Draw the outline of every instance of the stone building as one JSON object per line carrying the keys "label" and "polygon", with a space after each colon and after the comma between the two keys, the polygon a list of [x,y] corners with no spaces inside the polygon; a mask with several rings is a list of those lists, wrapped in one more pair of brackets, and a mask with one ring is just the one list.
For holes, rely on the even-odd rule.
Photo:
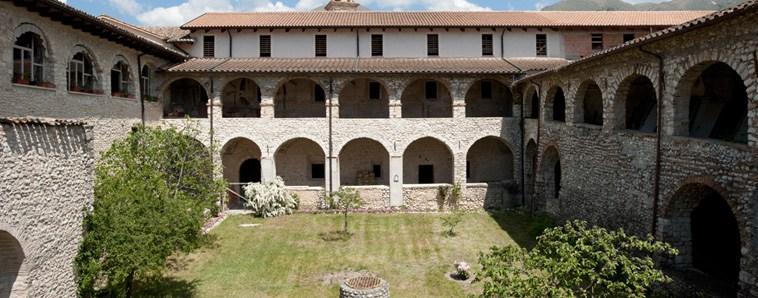
{"label": "stone building", "polygon": [[[28,161],[47,171],[62,162],[58,175],[89,173],[80,191],[58,219],[70,231],[46,240],[36,231],[25,230],[35,219],[14,214],[51,212],[40,205],[26,204],[30,185],[2,181],[0,197],[0,247],[12,247],[10,257],[0,257],[0,263],[20,264],[20,270],[0,271],[0,292],[33,296],[74,296],[70,271],[51,279],[35,271],[42,257],[58,268],[68,268],[80,237],[81,208],[91,202],[91,165],[84,162],[84,152],[95,157],[135,124],[186,126],[187,118],[203,132],[199,140],[211,148],[229,185],[228,208],[240,208],[241,184],[283,178],[289,191],[299,194],[304,209],[318,208],[321,194],[343,186],[358,188],[369,209],[438,210],[438,189],[459,182],[463,188],[462,207],[471,210],[523,207],[567,218],[581,218],[610,227],[623,227],[636,234],[651,233],[676,245],[683,253],[669,264],[721,276],[743,296],[758,296],[758,227],[758,164],[757,1],[719,12],[370,12],[353,1],[335,0],[313,12],[207,13],[179,27],[138,27],[107,16],[94,17],[54,0],[0,1],[0,66],[8,75],[0,83],[0,117],[44,117],[74,120],[73,129],[85,121],[92,131],[77,139],[93,150]],[[55,149],[38,136],[41,130],[30,129],[25,141],[43,148],[26,151],[25,157]],[[2,174],[24,180],[15,171],[4,150]],[[57,284],[61,290],[39,293],[38,283]],[[7,287],[11,281],[25,281],[27,285]],[[81,159],[80,168],[64,164]],[[50,245],[68,239],[67,245]],[[44,179],[53,186],[58,180]]]}

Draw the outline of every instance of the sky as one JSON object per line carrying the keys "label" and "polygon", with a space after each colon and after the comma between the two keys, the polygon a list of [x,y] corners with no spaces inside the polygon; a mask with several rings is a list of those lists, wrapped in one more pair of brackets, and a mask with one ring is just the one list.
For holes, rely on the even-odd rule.
{"label": "sky", "polygon": [[[324,4],[329,0],[163,0],[159,1],[143,0],[59,0],[94,15],[106,14],[126,21],[133,24],[148,26],[158,26],[181,25],[205,12],[228,11],[273,11],[296,10],[310,10]],[[538,10],[559,0],[355,0],[372,10],[465,10],[469,11],[484,10]],[[623,0],[631,3],[650,2],[659,2],[663,0]]]}

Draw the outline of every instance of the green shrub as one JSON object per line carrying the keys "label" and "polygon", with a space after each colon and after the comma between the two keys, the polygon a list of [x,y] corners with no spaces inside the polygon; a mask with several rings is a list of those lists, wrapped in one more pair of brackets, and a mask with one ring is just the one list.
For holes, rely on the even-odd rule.
{"label": "green shrub", "polygon": [[455,231],[456,226],[463,221],[463,213],[459,212],[460,211],[456,211],[442,217],[441,217],[443,229],[444,227],[443,235],[450,237],[453,237],[457,235]]}
{"label": "green shrub", "polygon": [[214,169],[210,151],[196,140],[197,132],[189,126],[181,131],[174,128],[165,129],[136,126],[126,139],[116,141],[102,156],[96,167],[93,208],[84,215],[84,235],[75,263],[80,296],[89,297],[105,295],[113,297],[132,296],[134,280],[159,275],[164,268],[169,256],[177,252],[187,252],[199,246],[204,240],[201,232],[207,210],[211,210],[225,187],[223,180],[215,179],[213,173]]}
{"label": "green shrub", "polygon": [[670,282],[669,278],[657,268],[653,258],[657,256],[673,256],[678,252],[668,244],[655,241],[649,236],[645,239],[627,235],[623,230],[609,231],[599,227],[588,227],[586,222],[574,221],[559,227],[547,229],[538,239],[538,243],[532,251],[510,246],[498,248],[494,246],[488,254],[480,254],[482,270],[477,276],[477,280],[483,282],[483,297],[644,297],[652,284]]}
{"label": "green shrub", "polygon": [[298,208],[298,198],[286,191],[284,183],[281,177],[276,177],[273,181],[262,183],[250,183],[244,187],[245,197],[245,206],[251,210],[255,216],[267,218],[291,214]]}
{"label": "green shrub", "polygon": [[344,215],[344,224],[342,233],[349,234],[348,229],[348,214],[350,210],[360,208],[364,204],[359,192],[351,188],[341,188],[337,191],[329,194],[325,194],[326,205],[331,209],[337,210],[341,210]]}

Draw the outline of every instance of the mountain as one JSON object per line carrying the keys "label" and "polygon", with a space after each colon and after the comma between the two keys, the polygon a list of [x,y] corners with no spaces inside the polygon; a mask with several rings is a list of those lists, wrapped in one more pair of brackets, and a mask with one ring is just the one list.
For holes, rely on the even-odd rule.
{"label": "mountain", "polygon": [[632,4],[619,0],[560,0],[559,2],[545,7],[541,10],[552,11],[569,11],[573,10],[584,11],[614,11],[637,10],[643,10],[647,11],[658,10],[719,10],[743,2],[743,0],[674,0],[657,3],[648,3]]}

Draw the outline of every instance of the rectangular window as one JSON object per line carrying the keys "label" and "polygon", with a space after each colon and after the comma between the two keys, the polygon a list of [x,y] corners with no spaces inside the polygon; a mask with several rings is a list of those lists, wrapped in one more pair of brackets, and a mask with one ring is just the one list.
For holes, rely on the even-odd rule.
{"label": "rectangular window", "polygon": [[271,57],[271,36],[269,35],[261,35],[259,38],[259,56],[262,57]]}
{"label": "rectangular window", "polygon": [[211,58],[215,57],[215,36],[209,35],[211,36],[203,36],[203,57],[207,58]]}
{"label": "rectangular window", "polygon": [[435,81],[426,81],[425,84],[425,98],[428,99],[437,99],[438,92],[437,87],[437,82]]}
{"label": "rectangular window", "polygon": [[492,56],[494,51],[493,46],[493,35],[491,34],[483,34],[482,37],[482,55],[485,56]]}
{"label": "rectangular window", "polygon": [[427,37],[427,52],[428,56],[439,56],[439,36],[436,34],[428,34]]}
{"label": "rectangular window", "polygon": [[326,98],[324,89],[318,85],[314,85],[314,100],[317,102],[324,102]]}
{"label": "rectangular window", "polygon": [[492,83],[491,81],[483,80],[485,81],[481,81],[481,98],[484,99],[492,99],[493,90],[492,89]]}
{"label": "rectangular window", "polygon": [[536,37],[536,56],[547,56],[547,43],[546,34],[537,34]]}
{"label": "rectangular window", "polygon": [[382,174],[382,169],[381,165],[373,165],[373,172],[374,178],[381,178]]}
{"label": "rectangular window", "polygon": [[382,99],[381,98],[381,85],[379,82],[371,81],[373,82],[369,82],[369,99],[376,100]]}
{"label": "rectangular window", "polygon": [[311,164],[311,178],[314,179],[324,179],[325,177],[325,165],[323,164]]}
{"label": "rectangular window", "polygon": [[383,56],[383,35],[375,34],[371,36],[371,55],[374,57],[379,57]]}
{"label": "rectangular window", "polygon": [[632,34],[623,34],[623,42],[625,43],[634,39],[635,39],[635,34],[631,33]]}
{"label": "rectangular window", "polygon": [[603,34],[591,34],[591,42],[592,50],[594,51],[598,51],[603,50]]}
{"label": "rectangular window", "polygon": [[315,38],[315,56],[318,57],[326,57],[327,55],[327,36],[325,35],[316,35]]}
{"label": "rectangular window", "polygon": [[419,165],[418,168],[418,183],[421,184],[431,184],[435,182],[434,179],[434,166],[432,165]]}

